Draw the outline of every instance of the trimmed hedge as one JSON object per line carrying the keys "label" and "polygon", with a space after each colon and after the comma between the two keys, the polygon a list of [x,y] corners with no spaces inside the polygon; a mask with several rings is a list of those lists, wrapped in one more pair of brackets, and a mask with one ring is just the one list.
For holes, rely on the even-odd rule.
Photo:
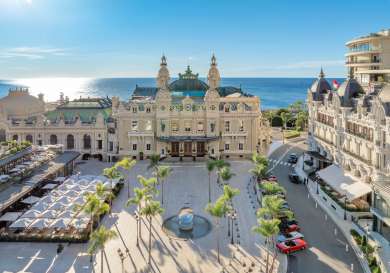
{"label": "trimmed hedge", "polygon": [[300,136],[300,132],[295,130],[285,130],[284,133],[284,137],[285,139],[289,139],[293,138],[298,137]]}

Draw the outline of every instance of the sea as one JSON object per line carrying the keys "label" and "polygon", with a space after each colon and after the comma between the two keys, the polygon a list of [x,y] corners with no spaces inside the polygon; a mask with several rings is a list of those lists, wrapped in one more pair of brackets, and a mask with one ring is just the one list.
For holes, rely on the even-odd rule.
{"label": "sea", "polygon": [[[36,95],[43,92],[45,101],[58,101],[61,91],[71,99],[82,97],[107,97],[118,96],[123,100],[128,100],[136,86],[152,87],[156,85],[155,78],[32,78],[28,79],[8,80],[0,80],[0,97],[7,96],[9,88],[22,87],[28,87],[31,95]],[[222,78],[221,82],[221,86],[230,86],[241,87],[243,91],[260,97],[262,110],[283,108],[298,100],[305,100],[307,95],[307,91],[315,79],[313,78]],[[341,83],[344,79],[335,79]],[[334,79],[328,79],[330,83]]]}

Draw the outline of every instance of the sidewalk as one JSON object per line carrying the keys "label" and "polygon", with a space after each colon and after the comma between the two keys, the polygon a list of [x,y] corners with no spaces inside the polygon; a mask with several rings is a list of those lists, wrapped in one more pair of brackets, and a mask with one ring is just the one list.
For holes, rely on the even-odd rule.
{"label": "sidewalk", "polygon": [[[363,252],[361,251],[350,233],[350,230],[353,229],[360,231],[356,224],[349,220],[346,221],[342,218],[324,202],[316,192],[317,186],[315,182],[309,179],[307,185],[307,189],[311,196],[324,211],[330,216],[333,221],[343,233],[355,252],[362,267],[365,273],[369,273],[371,272],[367,261],[364,256]],[[383,273],[390,272],[389,264],[390,258],[390,251],[388,243],[385,247],[378,251],[378,253],[382,262],[382,268],[387,271],[382,271]],[[308,178],[306,173],[302,170],[303,160],[304,158],[300,157],[294,169],[301,178]]]}

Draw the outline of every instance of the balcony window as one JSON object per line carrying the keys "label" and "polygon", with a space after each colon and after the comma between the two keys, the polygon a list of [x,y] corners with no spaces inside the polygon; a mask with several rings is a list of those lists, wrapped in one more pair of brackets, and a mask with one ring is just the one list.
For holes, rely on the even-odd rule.
{"label": "balcony window", "polygon": [[149,144],[146,144],[146,150],[149,151],[151,150],[151,144],[147,143]]}
{"label": "balcony window", "polygon": [[197,130],[201,132],[202,131],[204,131],[204,127],[203,122],[198,122],[197,126]]}
{"label": "balcony window", "polygon": [[132,108],[133,113],[137,113],[137,108],[135,107]]}
{"label": "balcony window", "polygon": [[226,132],[230,132],[230,121],[225,121],[225,130]]}
{"label": "balcony window", "polygon": [[113,152],[111,151],[113,151],[113,146],[114,148],[113,143],[111,140],[109,143],[109,151]]}
{"label": "balcony window", "polygon": [[185,125],[185,131],[187,132],[191,132],[191,121],[185,121],[184,127]]}
{"label": "balcony window", "polygon": [[145,126],[145,130],[147,131],[151,131],[152,129],[152,121],[151,120],[147,120]]}
{"label": "balcony window", "polygon": [[213,132],[215,131],[215,123],[210,123],[210,131]]}
{"label": "balcony window", "polygon": [[244,131],[244,121],[242,120],[240,120],[240,125],[239,130],[240,132]]}
{"label": "balcony window", "polygon": [[179,129],[178,122],[176,121],[172,121],[171,124],[171,128],[173,132],[177,132]]}
{"label": "balcony window", "polygon": [[137,144],[133,144],[132,147],[133,151],[136,151],[137,149]]}
{"label": "balcony window", "polygon": [[226,152],[228,149],[229,151],[230,145],[229,143],[225,143],[225,148]]}
{"label": "balcony window", "polygon": [[138,122],[136,121],[132,121],[131,127],[132,131],[138,131]]}
{"label": "balcony window", "polygon": [[238,148],[240,149],[238,150],[243,150],[244,148],[244,144],[243,143],[239,143]]}

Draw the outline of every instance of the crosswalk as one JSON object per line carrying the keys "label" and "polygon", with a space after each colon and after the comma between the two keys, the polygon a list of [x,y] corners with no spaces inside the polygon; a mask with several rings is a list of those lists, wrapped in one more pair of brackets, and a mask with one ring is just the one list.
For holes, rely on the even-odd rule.
{"label": "crosswalk", "polygon": [[296,164],[293,164],[288,162],[275,159],[270,159],[268,160],[269,162],[272,166],[273,167],[277,165],[289,167],[295,167]]}

